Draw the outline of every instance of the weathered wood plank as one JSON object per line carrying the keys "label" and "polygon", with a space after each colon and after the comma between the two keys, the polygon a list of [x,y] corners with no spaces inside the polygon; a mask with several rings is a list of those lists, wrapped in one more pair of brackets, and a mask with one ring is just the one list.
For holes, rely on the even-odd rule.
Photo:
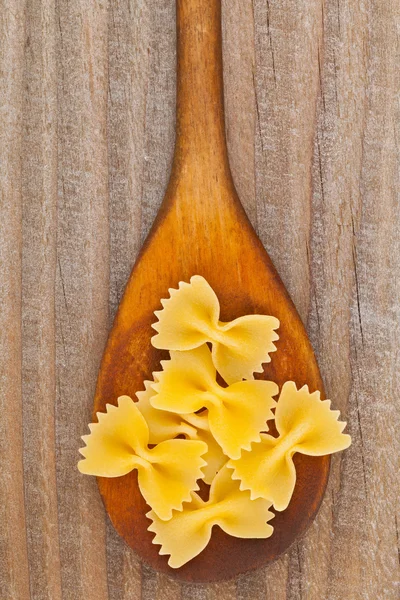
{"label": "weathered wood plank", "polygon": [[[348,418],[354,444],[342,459],[335,458],[329,492],[317,522],[322,527],[309,533],[316,541],[314,553],[308,552],[304,560],[303,581],[312,600],[324,596],[337,600],[342,597],[344,588],[349,598],[394,598],[398,595],[399,566],[396,562],[396,491],[398,487],[398,440],[391,433],[391,428],[398,426],[399,412],[394,399],[392,370],[397,360],[394,340],[399,323],[395,316],[399,293],[398,268],[399,210],[395,190],[399,157],[395,147],[394,123],[399,121],[398,108],[394,103],[395,90],[399,90],[399,78],[394,66],[398,60],[398,42],[395,38],[396,4],[369,3],[367,11],[355,1],[328,4],[325,22],[325,60],[314,166],[315,181],[312,256],[312,268],[314,288],[310,325],[329,395]],[[385,432],[377,425],[383,420],[387,423]],[[391,441],[388,447],[385,443],[386,434]],[[318,559],[321,569],[314,569]],[[389,56],[387,42],[392,49]]]}
{"label": "weathered wood plank", "polygon": [[149,3],[144,0],[133,3],[129,0],[117,0],[109,5],[109,36],[108,47],[109,71],[108,94],[108,127],[110,207],[110,304],[113,317],[141,244],[141,204],[143,188],[143,174],[145,159],[146,116],[149,72],[149,47],[151,32],[151,12]]}
{"label": "weathered wood plank", "polygon": [[24,55],[25,29],[24,0],[16,0],[11,11],[7,2],[0,2],[0,210],[0,307],[0,461],[1,465],[0,474],[0,597],[29,600],[29,573],[26,537],[23,472],[22,399],[22,378],[21,374],[22,344],[21,306],[22,238],[21,224],[22,214],[21,163]]}
{"label": "weathered wood plank", "polygon": [[54,407],[56,382],[55,371],[55,284],[56,256],[57,161],[57,92],[55,3],[28,0],[26,16],[25,88],[22,188],[23,192],[23,252],[22,295],[23,355],[22,370],[23,384],[24,474],[27,539],[30,570],[30,594],[36,600],[61,600],[61,590],[55,457]]}
{"label": "weathered wood plank", "polygon": [[87,433],[87,423],[91,420],[92,402],[97,372],[108,328],[109,258],[107,117],[108,61],[108,7],[106,2],[72,0],[57,3],[58,37],[57,53],[59,114],[58,123],[59,160],[56,295],[57,326],[56,331],[57,380],[56,419],[56,451],[61,570],[63,597],[72,599],[102,600],[108,598],[105,539],[105,517],[94,479],[81,476],[76,467],[78,457],[77,449],[82,443],[79,436]]}
{"label": "weathered wood plank", "polygon": [[320,0],[302,0],[296,3],[296,8],[290,0],[273,1],[254,0],[255,32],[257,123],[256,128],[256,169],[257,218],[260,236],[296,305],[302,318],[306,320],[309,303],[309,282],[310,278],[308,252],[309,242],[312,180],[311,173],[315,127],[315,117],[319,87],[319,58],[322,41],[322,5]]}
{"label": "weathered wood plank", "polygon": [[146,130],[144,164],[142,179],[143,188],[141,201],[142,215],[141,235],[143,242],[152,224],[165,193],[169,178],[173,155],[175,138],[176,60],[176,18],[175,3],[168,0],[148,0],[151,22],[151,37],[148,50],[149,54],[149,74],[146,93]]}
{"label": "weathered wood plank", "polygon": [[396,539],[397,491],[399,484],[399,455],[398,438],[392,432],[400,420],[393,375],[397,363],[399,278],[399,213],[398,192],[399,154],[396,145],[396,128],[399,122],[399,109],[394,100],[399,88],[399,75],[395,66],[399,58],[399,47],[394,28],[399,9],[397,3],[369,3],[366,11],[355,2],[345,2],[330,15],[329,23],[332,31],[327,58],[325,115],[321,114],[318,136],[322,186],[317,199],[319,230],[314,237],[321,259],[315,265],[316,299],[318,304],[321,347],[320,358],[325,377],[338,405],[344,409],[348,397],[347,413],[354,444],[331,479],[331,516],[323,529],[334,532],[330,539],[326,536],[324,571],[326,582],[316,582],[332,600],[340,599],[344,588],[350,598],[397,598],[400,579]]}

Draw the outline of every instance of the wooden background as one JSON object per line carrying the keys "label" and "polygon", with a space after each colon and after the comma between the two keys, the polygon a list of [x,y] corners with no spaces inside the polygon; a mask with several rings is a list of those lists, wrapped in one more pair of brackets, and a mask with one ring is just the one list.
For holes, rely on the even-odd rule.
{"label": "wooden background", "polygon": [[223,19],[227,133],[233,175],[247,212],[298,307],[316,349],[328,394],[347,417],[354,445],[341,457],[335,457],[328,491],[318,517],[306,536],[275,564],[234,581],[205,586],[181,585],[144,567],[108,524],[94,480],[77,473],[79,437],[88,430],[97,371],[108,331],[132,265],[161,202],[170,169],[174,139],[175,69],[175,2],[171,0],[0,0],[0,259],[1,269],[0,292],[0,600],[394,600],[400,593],[399,538],[400,403],[399,374],[400,239],[399,182],[400,0],[224,0]]}

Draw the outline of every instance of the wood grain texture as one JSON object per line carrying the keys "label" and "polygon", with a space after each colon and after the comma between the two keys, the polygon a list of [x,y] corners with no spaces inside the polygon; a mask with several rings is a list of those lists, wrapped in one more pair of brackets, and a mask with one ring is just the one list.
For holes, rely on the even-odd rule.
{"label": "wood grain texture", "polygon": [[[181,585],[140,566],[136,558],[106,522],[95,485],[79,481],[74,469],[80,437],[89,418],[98,365],[106,334],[137,251],[162,200],[171,164],[174,134],[175,41],[173,0],[110,0],[109,5],[92,1],[49,2],[16,0],[0,9],[1,299],[1,471],[0,598],[7,600],[54,598],[170,599],[343,600],[398,599],[400,580],[398,557],[399,516],[399,302],[400,298],[399,147],[399,4],[397,0],[333,0],[289,3],[284,0],[224,1],[226,123],[233,175],[245,207],[299,309],[315,347],[329,396],[346,414],[355,443],[342,459],[334,459],[328,492],[318,516],[305,538],[275,564],[232,583],[204,586]],[[254,70],[249,79],[249,65],[254,58]],[[91,105],[90,64],[94,99]]]}
{"label": "wood grain texture", "polygon": [[33,2],[29,0],[26,7],[26,29],[24,117],[22,166],[23,213],[22,230],[23,239],[22,258],[22,330],[24,343],[22,361],[23,424],[24,442],[23,447],[26,523],[28,547],[30,591],[32,597],[45,600],[62,600],[58,522],[55,453],[55,398],[56,380],[55,357],[55,279],[57,255],[56,235],[57,219],[57,91],[55,6],[53,2]]}
{"label": "wood grain texture", "polygon": [[73,599],[103,600],[108,597],[105,540],[105,516],[92,482],[83,480],[76,472],[76,447],[83,432],[82,420],[90,418],[89,399],[94,391],[94,382],[108,326],[109,253],[107,115],[108,65],[108,6],[105,2],[73,0],[67,3],[60,2],[57,6],[58,132],[58,171],[56,305],[56,352],[57,386],[55,404],[58,513],[58,528],[60,539],[61,578],[64,596]]}
{"label": "wood grain texture", "polygon": [[1,271],[0,294],[0,408],[2,417],[0,421],[0,486],[2,497],[0,504],[0,563],[2,570],[0,578],[0,596],[6,598],[20,598],[24,600],[29,598],[29,585],[23,471],[22,398],[22,304],[21,300],[22,250],[22,188],[21,184],[22,166],[21,161],[23,121],[24,52],[25,38],[24,0],[15,2],[13,11],[9,11],[5,2],[0,3],[0,74],[2,82],[0,93],[0,196],[1,208],[0,231],[0,265]]}

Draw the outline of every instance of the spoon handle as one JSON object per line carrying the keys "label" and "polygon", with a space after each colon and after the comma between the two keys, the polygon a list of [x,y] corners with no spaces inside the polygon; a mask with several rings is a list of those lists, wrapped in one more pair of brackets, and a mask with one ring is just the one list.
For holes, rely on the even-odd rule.
{"label": "spoon handle", "polygon": [[221,7],[221,0],[177,0],[177,133],[174,163],[174,168],[183,173],[189,168],[192,182],[194,177],[204,184],[204,177],[214,179],[222,175],[230,179],[225,135],[224,116],[222,58]]}

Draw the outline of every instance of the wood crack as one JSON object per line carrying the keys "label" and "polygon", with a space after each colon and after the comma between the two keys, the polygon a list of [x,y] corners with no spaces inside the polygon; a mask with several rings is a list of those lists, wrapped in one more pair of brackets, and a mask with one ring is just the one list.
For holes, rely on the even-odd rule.
{"label": "wood crack", "polygon": [[297,547],[298,569],[299,569],[299,584],[298,588],[299,592],[299,596],[300,600],[303,598],[303,592],[302,579],[303,575],[301,563],[301,552],[298,541],[296,545]]}
{"label": "wood crack", "polygon": [[267,30],[269,42],[270,50],[271,50],[272,66],[274,80],[275,88],[277,85],[276,71],[275,62],[275,58],[274,47],[272,41],[271,31],[270,26],[270,5],[269,0],[267,0]]}
{"label": "wood crack", "polygon": [[319,175],[321,190],[321,194],[323,203],[325,204],[325,196],[323,178],[323,171],[322,167],[321,150],[319,136],[317,133],[317,137],[318,157],[319,171]]}
{"label": "wood crack", "polygon": [[262,133],[261,127],[261,123],[259,107],[257,91],[254,70],[253,72],[253,79],[254,93],[256,110],[257,118],[257,125],[259,134],[262,153],[264,156],[264,149]]}
{"label": "wood crack", "polygon": [[63,276],[59,256],[57,260],[58,264],[59,270],[62,288],[65,306],[68,317],[68,319],[70,315],[69,314],[68,305],[66,297],[66,293],[65,288]]}
{"label": "wood crack", "polygon": [[360,435],[361,449],[361,458],[365,493],[366,497],[368,495],[367,490],[368,492],[366,473],[366,469],[364,453],[365,452],[363,435],[361,423],[359,404],[357,391],[355,394],[357,413],[357,418],[359,431]]}
{"label": "wood crack", "polygon": [[356,247],[354,242],[355,236],[356,238],[355,229],[353,215],[351,215],[352,227],[353,233],[352,252],[353,264],[355,277],[356,289],[356,293],[357,307],[359,326],[362,344],[364,350],[364,335],[362,321],[361,310],[360,289],[357,264]]}
{"label": "wood crack", "polygon": [[338,29],[339,37],[341,37],[341,28],[340,11],[340,0],[337,0],[337,19]]}
{"label": "wood crack", "polygon": [[395,526],[397,545],[397,549],[398,561],[400,567],[400,537],[398,523],[397,519],[397,515],[394,516],[395,522]]}
{"label": "wood crack", "polygon": [[322,73],[321,60],[320,49],[318,44],[318,49],[317,53],[318,59],[318,65],[319,81],[321,96],[323,107],[323,111],[325,114],[326,110],[326,104],[324,91],[323,86]]}

